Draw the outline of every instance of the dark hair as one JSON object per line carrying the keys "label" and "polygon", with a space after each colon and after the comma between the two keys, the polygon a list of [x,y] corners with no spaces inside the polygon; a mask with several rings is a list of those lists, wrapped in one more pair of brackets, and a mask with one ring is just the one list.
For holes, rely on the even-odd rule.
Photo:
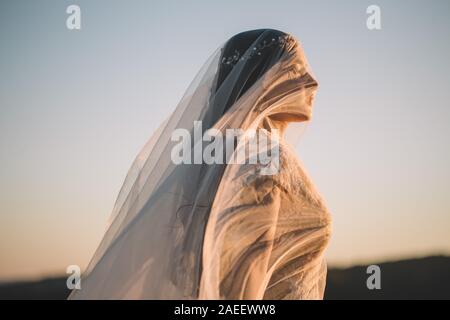
{"label": "dark hair", "polygon": [[286,49],[282,40],[289,35],[281,31],[270,29],[261,29],[257,30],[253,30],[240,33],[234,36],[227,41],[222,51],[216,86],[216,93],[232,72],[233,68],[239,63],[243,66],[233,81],[233,85],[230,92],[226,95],[230,98],[222,106],[223,110],[222,115],[259,79],[275,64],[277,63]]}

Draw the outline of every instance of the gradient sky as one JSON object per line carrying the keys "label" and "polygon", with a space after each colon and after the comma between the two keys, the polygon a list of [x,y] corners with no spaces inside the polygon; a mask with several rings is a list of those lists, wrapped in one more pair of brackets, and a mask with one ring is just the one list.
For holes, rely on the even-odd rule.
{"label": "gradient sky", "polygon": [[[301,41],[320,86],[314,109],[314,116],[297,150],[302,160],[328,205],[334,220],[334,233],[327,255],[332,266],[450,252],[450,167],[449,137],[450,133],[450,41],[450,4],[449,0],[419,1],[299,1],[233,1],[33,1],[0,1],[0,280],[64,273],[67,265],[76,264],[85,267],[101,238],[113,204],[131,162],[159,123],[171,112],[194,76],[212,52],[233,34],[250,29],[269,27],[289,32]],[[382,12],[382,31],[369,31],[366,27],[366,7],[371,4],[380,5]],[[77,3],[81,8],[82,31],[69,31],[66,27],[66,6]]]}

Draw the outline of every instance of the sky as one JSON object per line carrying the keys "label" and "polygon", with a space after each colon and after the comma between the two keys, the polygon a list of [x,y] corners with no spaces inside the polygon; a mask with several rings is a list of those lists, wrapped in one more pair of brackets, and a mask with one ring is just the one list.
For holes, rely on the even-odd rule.
{"label": "sky", "polygon": [[[450,135],[450,41],[450,2],[446,0],[418,1],[351,0],[345,1],[258,0],[246,1],[104,1],[5,0],[0,4],[0,280],[31,278],[63,274],[69,264],[85,267],[101,239],[116,197],[133,159],[159,124],[175,107],[197,72],[212,52],[234,34],[250,29],[275,28],[292,34],[301,42],[319,86],[312,119],[297,148],[298,154],[328,206],[333,218],[333,234],[327,254],[330,267],[438,254],[450,254],[450,207],[448,203],[450,186],[450,155],[448,139]],[[73,3],[81,7],[81,30],[68,30],[66,8]],[[374,3],[381,8],[381,30],[368,30],[366,8]]]}

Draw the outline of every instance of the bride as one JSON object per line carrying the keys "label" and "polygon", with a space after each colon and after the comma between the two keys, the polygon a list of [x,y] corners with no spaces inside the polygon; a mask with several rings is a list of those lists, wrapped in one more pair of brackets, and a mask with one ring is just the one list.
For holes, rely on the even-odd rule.
{"label": "bride", "polygon": [[[271,29],[260,29],[241,33],[228,40],[205,64],[170,117],[157,130],[137,157],[128,174],[115,204],[109,226],[81,281],[81,290],[72,291],[70,299],[322,299],[326,281],[326,265],[323,254],[330,236],[330,214],[289,145],[298,132],[296,124],[310,120],[314,96],[318,85],[311,73],[300,45],[291,35]],[[223,133],[228,129],[259,130],[269,137],[280,132],[278,170],[271,174],[261,174],[267,164],[250,162],[240,163],[174,163],[171,158],[175,144],[171,133],[181,128],[193,133],[195,123],[201,123],[204,130],[213,129]],[[244,154],[249,159],[259,154],[259,149]],[[203,141],[194,134],[193,148]]]}

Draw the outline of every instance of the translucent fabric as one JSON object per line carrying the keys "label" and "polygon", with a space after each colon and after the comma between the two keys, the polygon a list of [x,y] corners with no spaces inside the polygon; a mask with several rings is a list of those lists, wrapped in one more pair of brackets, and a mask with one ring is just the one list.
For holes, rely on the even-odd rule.
{"label": "translucent fabric", "polygon": [[[108,230],[83,276],[80,289],[72,292],[70,299],[322,299],[326,275],[326,266],[323,255],[330,233],[330,218],[327,210],[288,143],[297,139],[295,130],[289,132],[289,139],[281,137],[279,143],[279,164],[277,172],[271,175],[262,175],[265,164],[208,164],[175,164],[170,157],[177,142],[171,140],[174,130],[181,128],[194,132],[194,121],[202,121],[204,130],[212,128],[225,133],[226,129],[260,130],[270,138],[276,129],[283,133],[290,122],[304,122],[310,119],[317,83],[312,76],[300,45],[292,36],[273,36],[270,30],[264,32],[245,51],[228,58],[223,55],[223,46],[208,60],[169,119],[162,124],[137,157],[130,170],[116,201]],[[239,81],[262,53],[274,63],[237,100],[230,99],[240,87]],[[218,80],[219,69],[229,63],[229,72],[223,81]],[[193,134],[192,148],[204,142]],[[250,151],[246,153],[247,160],[258,155]],[[245,143],[237,146],[234,153],[245,147]]]}

